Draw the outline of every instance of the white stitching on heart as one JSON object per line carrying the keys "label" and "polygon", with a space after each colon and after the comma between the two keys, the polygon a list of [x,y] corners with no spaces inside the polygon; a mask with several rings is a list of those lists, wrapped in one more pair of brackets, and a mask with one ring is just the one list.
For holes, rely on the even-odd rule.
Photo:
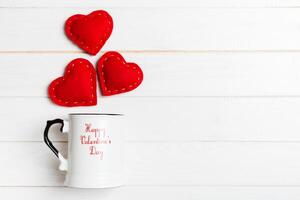
{"label": "white stitching on heart", "polygon": [[[87,101],[80,101],[82,102],[74,101],[75,102],[64,101],[58,98],[56,94],[55,93],[55,88],[60,84],[66,80],[66,78],[65,77],[69,75],[71,72],[71,71],[75,66],[74,62],[77,60],[73,60],[71,63],[71,66],[64,76],[63,75],[62,81],[58,82],[56,82],[55,86],[52,88],[53,92],[53,98],[54,98],[60,102],[65,103],[63,104],[68,104],[72,105],[75,104],[73,105],[81,104],[85,105],[86,104],[89,102],[89,103],[93,103],[93,100]],[[94,80],[93,75],[90,71],[90,79],[91,83],[93,83]],[[90,85],[93,85],[90,88],[92,92],[91,98],[94,99],[93,88],[94,90],[93,84]],[[89,69],[90,68],[89,64],[88,64],[84,66]],[[79,61],[79,64],[82,64],[82,61]]]}
{"label": "white stitching on heart", "polygon": [[[141,79],[141,74],[139,70],[137,73],[139,76],[137,77],[137,81],[133,83],[133,85],[130,85],[126,88],[117,89],[112,91],[113,90],[107,90],[109,89],[105,86],[104,89],[105,91],[109,93],[116,92],[118,93],[120,91],[124,91],[128,90],[127,91],[131,90],[131,89],[133,86],[134,85],[136,86]],[[103,71],[104,65],[104,64],[108,59],[112,57],[116,57],[116,59],[122,62],[126,67],[130,67],[130,65],[125,62],[126,61],[119,59],[121,58],[114,56],[116,55],[108,55],[110,56],[106,57],[102,63],[101,68],[101,72],[102,80],[104,84],[106,83],[106,81],[104,77],[105,76]],[[135,66],[132,67],[133,70],[137,70],[138,68]]]}
{"label": "white stitching on heart", "polygon": [[[89,46],[89,45],[82,41],[78,41],[80,40],[79,36],[74,35],[71,31],[71,26],[73,21],[81,17],[77,16],[79,17],[73,17],[71,16],[72,19],[67,20],[67,28],[68,32],[71,37],[72,41],[73,40],[80,45],[83,45],[81,46],[84,50],[89,49],[91,49],[97,51],[95,52],[99,51],[100,47],[104,45],[104,42],[108,39],[107,37],[110,30],[111,29],[107,28],[106,27],[104,35],[105,41],[103,39],[100,40],[99,45],[98,45],[93,49],[93,47]],[[111,25],[111,17],[110,19],[109,14],[103,13],[103,16],[107,19],[108,19],[108,24]],[[102,14],[102,13],[98,13],[98,16],[101,16]],[[86,16],[82,16],[82,17],[86,17],[87,15]]]}

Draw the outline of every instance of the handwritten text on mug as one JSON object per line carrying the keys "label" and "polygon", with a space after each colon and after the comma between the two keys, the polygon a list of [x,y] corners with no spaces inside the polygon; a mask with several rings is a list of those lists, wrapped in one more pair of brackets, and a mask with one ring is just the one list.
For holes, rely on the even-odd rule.
{"label": "handwritten text on mug", "polygon": [[92,155],[99,156],[101,160],[102,158],[103,160],[103,151],[102,151],[98,149],[100,144],[103,145],[107,145],[111,144],[111,141],[107,133],[106,132],[105,128],[93,128],[91,123],[85,123],[85,128],[84,132],[80,137],[80,143],[83,145],[89,145],[89,154]]}

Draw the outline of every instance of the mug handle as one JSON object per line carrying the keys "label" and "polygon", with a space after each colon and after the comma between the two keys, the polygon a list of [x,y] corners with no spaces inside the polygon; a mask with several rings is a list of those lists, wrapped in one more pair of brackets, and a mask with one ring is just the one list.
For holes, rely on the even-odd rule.
{"label": "mug handle", "polygon": [[68,126],[68,122],[61,119],[56,119],[52,120],[48,120],[44,132],[44,141],[46,144],[56,156],[60,161],[59,170],[63,171],[67,171],[68,167],[68,163],[66,159],[61,155],[57,149],[50,140],[48,136],[48,133],[51,126],[55,124],[61,124],[61,125],[60,129],[61,133],[67,133],[67,132],[66,128],[64,128],[66,123]]}

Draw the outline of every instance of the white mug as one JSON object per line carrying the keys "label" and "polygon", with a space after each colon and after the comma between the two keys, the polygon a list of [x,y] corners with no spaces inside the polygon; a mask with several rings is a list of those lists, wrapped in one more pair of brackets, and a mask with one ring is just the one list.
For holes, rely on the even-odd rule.
{"label": "white mug", "polygon": [[[59,159],[60,163],[59,169],[63,171],[67,171],[65,182],[65,185],[70,187],[87,188],[104,188],[121,186],[123,183],[123,175],[122,146],[123,141],[122,136],[124,130],[123,115],[119,114],[81,113],[69,114],[69,121],[60,119],[51,120],[47,121],[47,125],[44,132],[44,141]],[[54,146],[48,137],[48,133],[51,126],[58,123],[61,124],[61,133],[68,133],[68,159],[65,159]]]}

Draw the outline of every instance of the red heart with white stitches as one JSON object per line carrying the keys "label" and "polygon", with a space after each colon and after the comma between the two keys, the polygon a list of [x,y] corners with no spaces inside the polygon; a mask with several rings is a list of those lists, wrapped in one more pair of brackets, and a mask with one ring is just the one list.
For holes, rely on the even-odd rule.
{"label": "red heart with white stitches", "polygon": [[86,59],[79,58],[70,62],[67,66],[63,77],[60,77],[51,82],[48,88],[48,93],[50,98],[54,103],[58,105],[71,107],[76,106],[89,106],[97,104],[96,83],[96,72],[92,64]]}
{"label": "red heart with white stitches", "polygon": [[68,38],[74,43],[88,53],[92,55],[96,55],[98,53],[112,33],[113,25],[113,21],[111,16],[107,12],[102,10],[98,10],[91,13],[87,15],[78,14],[74,15],[67,19],[65,26],[65,32]]}
{"label": "red heart with white stitches", "polygon": [[127,63],[123,57],[117,52],[112,51],[104,54],[100,59],[97,64],[98,76],[100,84],[101,91],[104,96],[107,96],[127,92],[133,90],[139,86],[143,80],[143,73],[141,69],[137,64],[133,63]]}

